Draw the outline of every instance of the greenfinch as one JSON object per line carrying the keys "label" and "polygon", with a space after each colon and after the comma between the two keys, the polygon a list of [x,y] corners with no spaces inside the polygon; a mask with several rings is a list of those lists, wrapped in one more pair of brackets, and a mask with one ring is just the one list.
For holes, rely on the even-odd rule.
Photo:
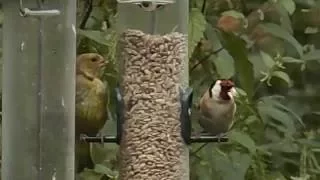
{"label": "greenfinch", "polygon": [[102,56],[96,53],[85,53],[79,55],[76,60],[76,93],[75,104],[76,108],[75,113],[75,138],[76,146],[75,144],[76,152],[75,150],[76,158],[76,166],[77,172],[81,172],[85,168],[93,168],[93,163],[90,154],[90,144],[80,141],[81,135],[88,136],[96,136],[104,125],[106,121],[107,115],[107,99],[108,97],[106,89],[106,84],[101,80],[102,76],[102,72],[103,68],[107,63]]}

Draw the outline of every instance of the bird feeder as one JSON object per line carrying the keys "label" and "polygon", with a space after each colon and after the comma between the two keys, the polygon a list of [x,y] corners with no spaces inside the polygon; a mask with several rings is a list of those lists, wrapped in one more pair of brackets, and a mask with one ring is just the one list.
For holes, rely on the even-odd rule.
{"label": "bird feeder", "polygon": [[[217,142],[219,138],[212,136],[205,136],[195,137],[191,136],[191,123],[190,119],[192,100],[192,89],[188,87],[189,75],[188,66],[187,43],[189,7],[188,1],[163,0],[158,1],[118,0],[118,22],[117,26],[119,35],[118,51],[119,75],[119,86],[116,90],[117,112],[117,136],[104,137],[104,142],[111,143],[117,142],[120,146],[120,180],[131,179],[189,179],[189,153],[186,145],[196,142]],[[88,142],[101,142],[101,137],[85,137]],[[220,142],[226,141],[226,138],[221,138]]]}
{"label": "bird feeder", "polygon": [[120,77],[119,86],[119,93],[122,98],[123,105],[121,122],[120,161],[119,180],[136,179],[175,179],[189,179],[189,154],[188,149],[181,134],[181,125],[180,121],[181,107],[181,92],[184,92],[188,86],[188,66],[187,43],[188,21],[188,1],[176,1],[172,0],[160,1],[150,1],[118,0],[118,31],[120,36],[119,40],[118,55]]}

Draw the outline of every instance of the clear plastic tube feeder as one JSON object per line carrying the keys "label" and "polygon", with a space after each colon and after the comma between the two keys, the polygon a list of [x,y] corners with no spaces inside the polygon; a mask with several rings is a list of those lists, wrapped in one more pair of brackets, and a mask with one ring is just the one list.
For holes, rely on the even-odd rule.
{"label": "clear plastic tube feeder", "polygon": [[169,180],[185,180],[189,179],[189,159],[188,149],[181,136],[181,132],[180,113],[181,109],[180,100],[180,90],[188,87],[188,64],[187,45],[188,13],[189,9],[187,0],[173,1],[175,0],[152,1],[118,0],[118,29],[120,34],[118,52],[118,57],[120,72],[120,91],[124,101],[124,106],[123,113],[124,119],[120,147],[121,159],[120,161],[119,180],[142,180],[146,179]]}

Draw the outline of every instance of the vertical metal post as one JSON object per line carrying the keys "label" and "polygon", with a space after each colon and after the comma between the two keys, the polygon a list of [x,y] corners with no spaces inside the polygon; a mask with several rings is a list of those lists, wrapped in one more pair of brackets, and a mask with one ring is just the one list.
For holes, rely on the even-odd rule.
{"label": "vertical metal post", "polygon": [[23,17],[19,14],[20,4],[19,0],[4,2],[4,32],[3,36],[4,60],[3,83],[3,142],[2,180],[37,180],[50,179],[69,180],[74,179],[74,124],[75,84],[76,34],[75,30],[76,10],[76,1],[70,0],[53,0],[47,1],[23,0],[24,8],[43,10],[57,9],[61,14],[53,14],[57,11],[49,11],[54,16],[46,16],[40,11],[27,11],[27,16]]}
{"label": "vertical metal post", "polygon": [[61,15],[44,19],[41,20],[42,32],[40,36],[43,46],[42,50],[41,85],[41,116],[40,153],[40,162],[41,174],[40,179],[50,179],[54,174],[58,180],[74,180],[74,132],[75,102],[75,71],[76,49],[76,0],[47,0],[42,5],[44,9],[60,9]]}
{"label": "vertical metal post", "polygon": [[[38,174],[39,160],[38,156],[39,152],[39,140],[38,131],[39,122],[37,106],[38,99],[37,78],[39,72],[37,67],[38,55],[38,45],[37,43],[39,27],[39,23],[37,19],[26,19],[19,16],[19,1],[7,1],[3,3],[4,13],[3,36],[3,57],[4,61],[3,68],[3,89],[2,91],[3,95],[2,104],[3,108],[2,131],[2,171],[1,175],[3,180],[15,179],[19,180],[26,179],[26,180],[37,179]],[[25,5],[36,5],[31,0]]]}

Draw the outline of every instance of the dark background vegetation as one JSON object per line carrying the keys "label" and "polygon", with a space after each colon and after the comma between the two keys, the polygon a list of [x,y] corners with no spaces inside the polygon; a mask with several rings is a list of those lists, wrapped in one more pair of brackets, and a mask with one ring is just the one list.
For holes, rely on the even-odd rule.
{"label": "dark background vegetation", "polygon": [[[311,0],[190,0],[189,33],[189,45],[190,85],[195,90],[194,104],[202,93],[216,78],[232,78],[236,83],[240,96],[237,100],[238,110],[236,117],[236,122],[229,134],[230,142],[223,144],[210,144],[193,154],[201,144],[190,145],[190,164],[191,180],[286,180],[315,180],[320,179],[320,138],[319,134],[320,100],[320,32],[320,1]],[[112,89],[116,86],[117,75],[116,46],[117,41],[116,26],[116,0],[78,0],[78,11],[77,18],[78,30],[77,49],[78,53],[87,52],[98,52],[111,62],[105,73],[105,78]],[[111,179],[117,179],[117,145],[92,145],[92,156],[96,164],[95,169],[82,172],[81,176],[88,180]],[[104,134],[112,134],[115,130],[115,116],[112,112],[108,122],[103,130]],[[195,129],[199,128],[197,124],[197,113],[195,109],[192,117]],[[109,111],[114,112],[114,102],[110,101]],[[3,16],[0,12],[0,24]]]}

